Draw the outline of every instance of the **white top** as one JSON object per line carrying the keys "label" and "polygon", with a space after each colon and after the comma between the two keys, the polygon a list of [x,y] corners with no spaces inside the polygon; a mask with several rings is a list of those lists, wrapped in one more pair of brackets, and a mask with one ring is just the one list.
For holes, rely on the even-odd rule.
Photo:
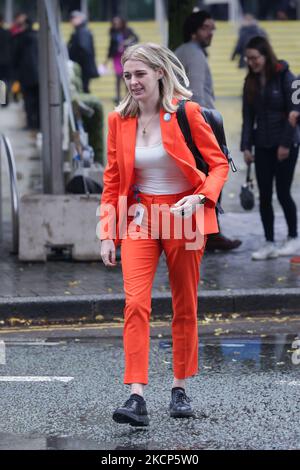
{"label": "white top", "polygon": [[162,143],[157,144],[145,147],[140,147],[136,146],[135,159],[135,174],[136,176],[135,183],[139,188],[140,192],[148,194],[174,194],[183,192],[193,187],[189,181],[182,172],[174,160],[165,150]]}

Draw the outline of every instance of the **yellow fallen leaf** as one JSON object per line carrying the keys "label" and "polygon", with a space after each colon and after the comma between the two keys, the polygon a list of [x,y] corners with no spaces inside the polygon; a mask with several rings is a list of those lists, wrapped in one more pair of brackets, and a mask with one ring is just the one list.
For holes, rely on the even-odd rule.
{"label": "yellow fallen leaf", "polygon": [[81,282],[82,281],[70,281],[68,284],[69,287],[74,287],[78,286]]}
{"label": "yellow fallen leaf", "polygon": [[26,322],[26,320],[18,318],[13,317],[9,319],[8,320],[8,321],[11,325],[12,326],[19,324],[25,324]]}
{"label": "yellow fallen leaf", "polygon": [[205,316],[203,321],[208,322],[212,322],[212,318]]}
{"label": "yellow fallen leaf", "polygon": [[234,313],[230,316],[234,319],[239,317],[241,315],[237,313]]}

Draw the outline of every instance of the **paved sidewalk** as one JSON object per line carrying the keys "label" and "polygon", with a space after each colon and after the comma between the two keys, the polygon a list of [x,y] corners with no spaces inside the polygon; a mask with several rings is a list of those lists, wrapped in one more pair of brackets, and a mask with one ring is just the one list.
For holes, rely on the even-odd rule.
{"label": "paved sidewalk", "polygon": [[[67,296],[82,295],[118,294],[123,292],[121,263],[115,268],[108,268],[104,266],[99,257],[99,263],[70,262],[52,261],[45,263],[25,263],[18,261],[17,256],[10,254],[9,230],[6,224],[5,239],[0,251],[1,274],[0,297],[49,296],[63,295]],[[259,222],[257,214],[235,214],[229,213],[223,216],[227,229],[227,234],[233,236],[237,233],[241,234],[242,244],[237,250],[227,253],[218,252],[205,254],[202,265],[199,292],[205,290],[216,290],[229,291],[234,289],[300,288],[300,266],[295,266],[290,263],[290,257],[285,257],[264,261],[251,261],[251,251],[258,247],[263,238],[259,233]],[[165,260],[164,253],[162,253],[153,285],[153,292],[169,292],[168,270]],[[284,238],[284,218],[278,216],[278,230]]]}
{"label": "paved sidewalk", "polygon": [[[70,321],[74,319],[88,321],[121,319],[123,310],[124,300],[121,267],[120,263],[115,269],[106,268],[102,263],[59,262],[37,263],[20,263],[15,255],[9,255],[9,244],[7,239],[0,252],[1,273],[0,294],[0,314],[4,320],[15,316],[20,317]],[[229,235],[234,235],[235,230],[242,234],[243,245],[235,251],[227,254],[219,253],[206,253],[203,260],[199,290],[199,313],[249,312],[278,310],[296,313],[300,305],[300,266],[293,266],[288,258],[280,258],[266,261],[256,262],[250,260],[251,251],[258,246],[263,237],[257,234],[259,227],[256,215],[227,213],[224,217],[230,230]],[[152,308],[154,317],[161,318],[171,313],[171,297],[166,262],[162,254],[154,281]],[[284,222],[282,217],[277,217],[279,231],[284,237]]]}

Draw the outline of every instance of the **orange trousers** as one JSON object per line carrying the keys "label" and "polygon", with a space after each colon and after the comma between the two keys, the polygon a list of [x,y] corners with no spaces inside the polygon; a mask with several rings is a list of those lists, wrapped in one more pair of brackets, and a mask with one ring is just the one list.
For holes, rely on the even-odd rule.
{"label": "orange trousers", "polygon": [[[148,384],[148,375],[150,336],[151,295],[152,286],[160,255],[164,250],[169,273],[169,279],[172,296],[173,317],[172,322],[173,358],[173,374],[178,379],[183,379],[195,375],[198,371],[198,337],[197,314],[197,292],[200,275],[199,273],[201,260],[204,252],[207,236],[203,236],[203,242],[198,249],[186,250],[186,239],[184,235],[179,239],[174,238],[174,219],[181,225],[184,219],[176,217],[168,210],[171,206],[185,195],[192,194],[190,190],[182,193],[169,195],[154,195],[139,193],[143,206],[147,208],[149,217],[144,217],[140,228],[133,221],[133,217],[128,216],[128,223],[138,232],[144,233],[149,238],[135,238],[128,236],[121,241],[121,255],[125,300],[123,341],[124,345],[125,363],[124,384],[139,383]],[[169,212],[170,228],[170,236],[166,238],[162,231],[162,216]],[[155,222],[157,227],[155,238],[151,238],[150,227]],[[160,206],[163,204],[163,209],[157,209],[150,217],[152,204]],[[137,201],[128,201],[128,207],[131,203]]]}

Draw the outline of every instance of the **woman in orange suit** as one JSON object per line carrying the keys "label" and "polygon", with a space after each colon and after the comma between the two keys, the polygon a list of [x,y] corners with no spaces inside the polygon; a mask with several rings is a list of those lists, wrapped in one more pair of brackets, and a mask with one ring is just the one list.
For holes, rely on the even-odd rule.
{"label": "woman in orange suit", "polygon": [[107,267],[116,266],[115,255],[116,246],[121,244],[121,258],[125,297],[124,322],[125,384],[131,385],[131,395],[124,405],[114,410],[113,419],[119,423],[128,423],[134,426],[147,426],[149,421],[143,389],[148,382],[148,365],[152,285],[161,252],[165,252],[172,295],[173,318],[172,323],[173,355],[173,380],[169,410],[171,417],[187,417],[195,416],[184,387],[186,379],[198,373],[197,292],[200,264],[204,252],[207,234],[219,232],[214,208],[228,174],[228,161],[221,151],[210,127],[203,118],[198,104],[188,101],[185,107],[194,141],[209,166],[209,176],[197,169],[194,157],[187,146],[177,121],[176,112],[179,100],[191,98],[192,94],[187,88],[189,83],[182,64],[170,50],[155,44],[149,43],[130,46],[122,56],[123,76],[128,91],[126,96],[109,116],[107,155],[108,160],[103,179],[104,185],[100,208],[100,223],[101,257]]}

